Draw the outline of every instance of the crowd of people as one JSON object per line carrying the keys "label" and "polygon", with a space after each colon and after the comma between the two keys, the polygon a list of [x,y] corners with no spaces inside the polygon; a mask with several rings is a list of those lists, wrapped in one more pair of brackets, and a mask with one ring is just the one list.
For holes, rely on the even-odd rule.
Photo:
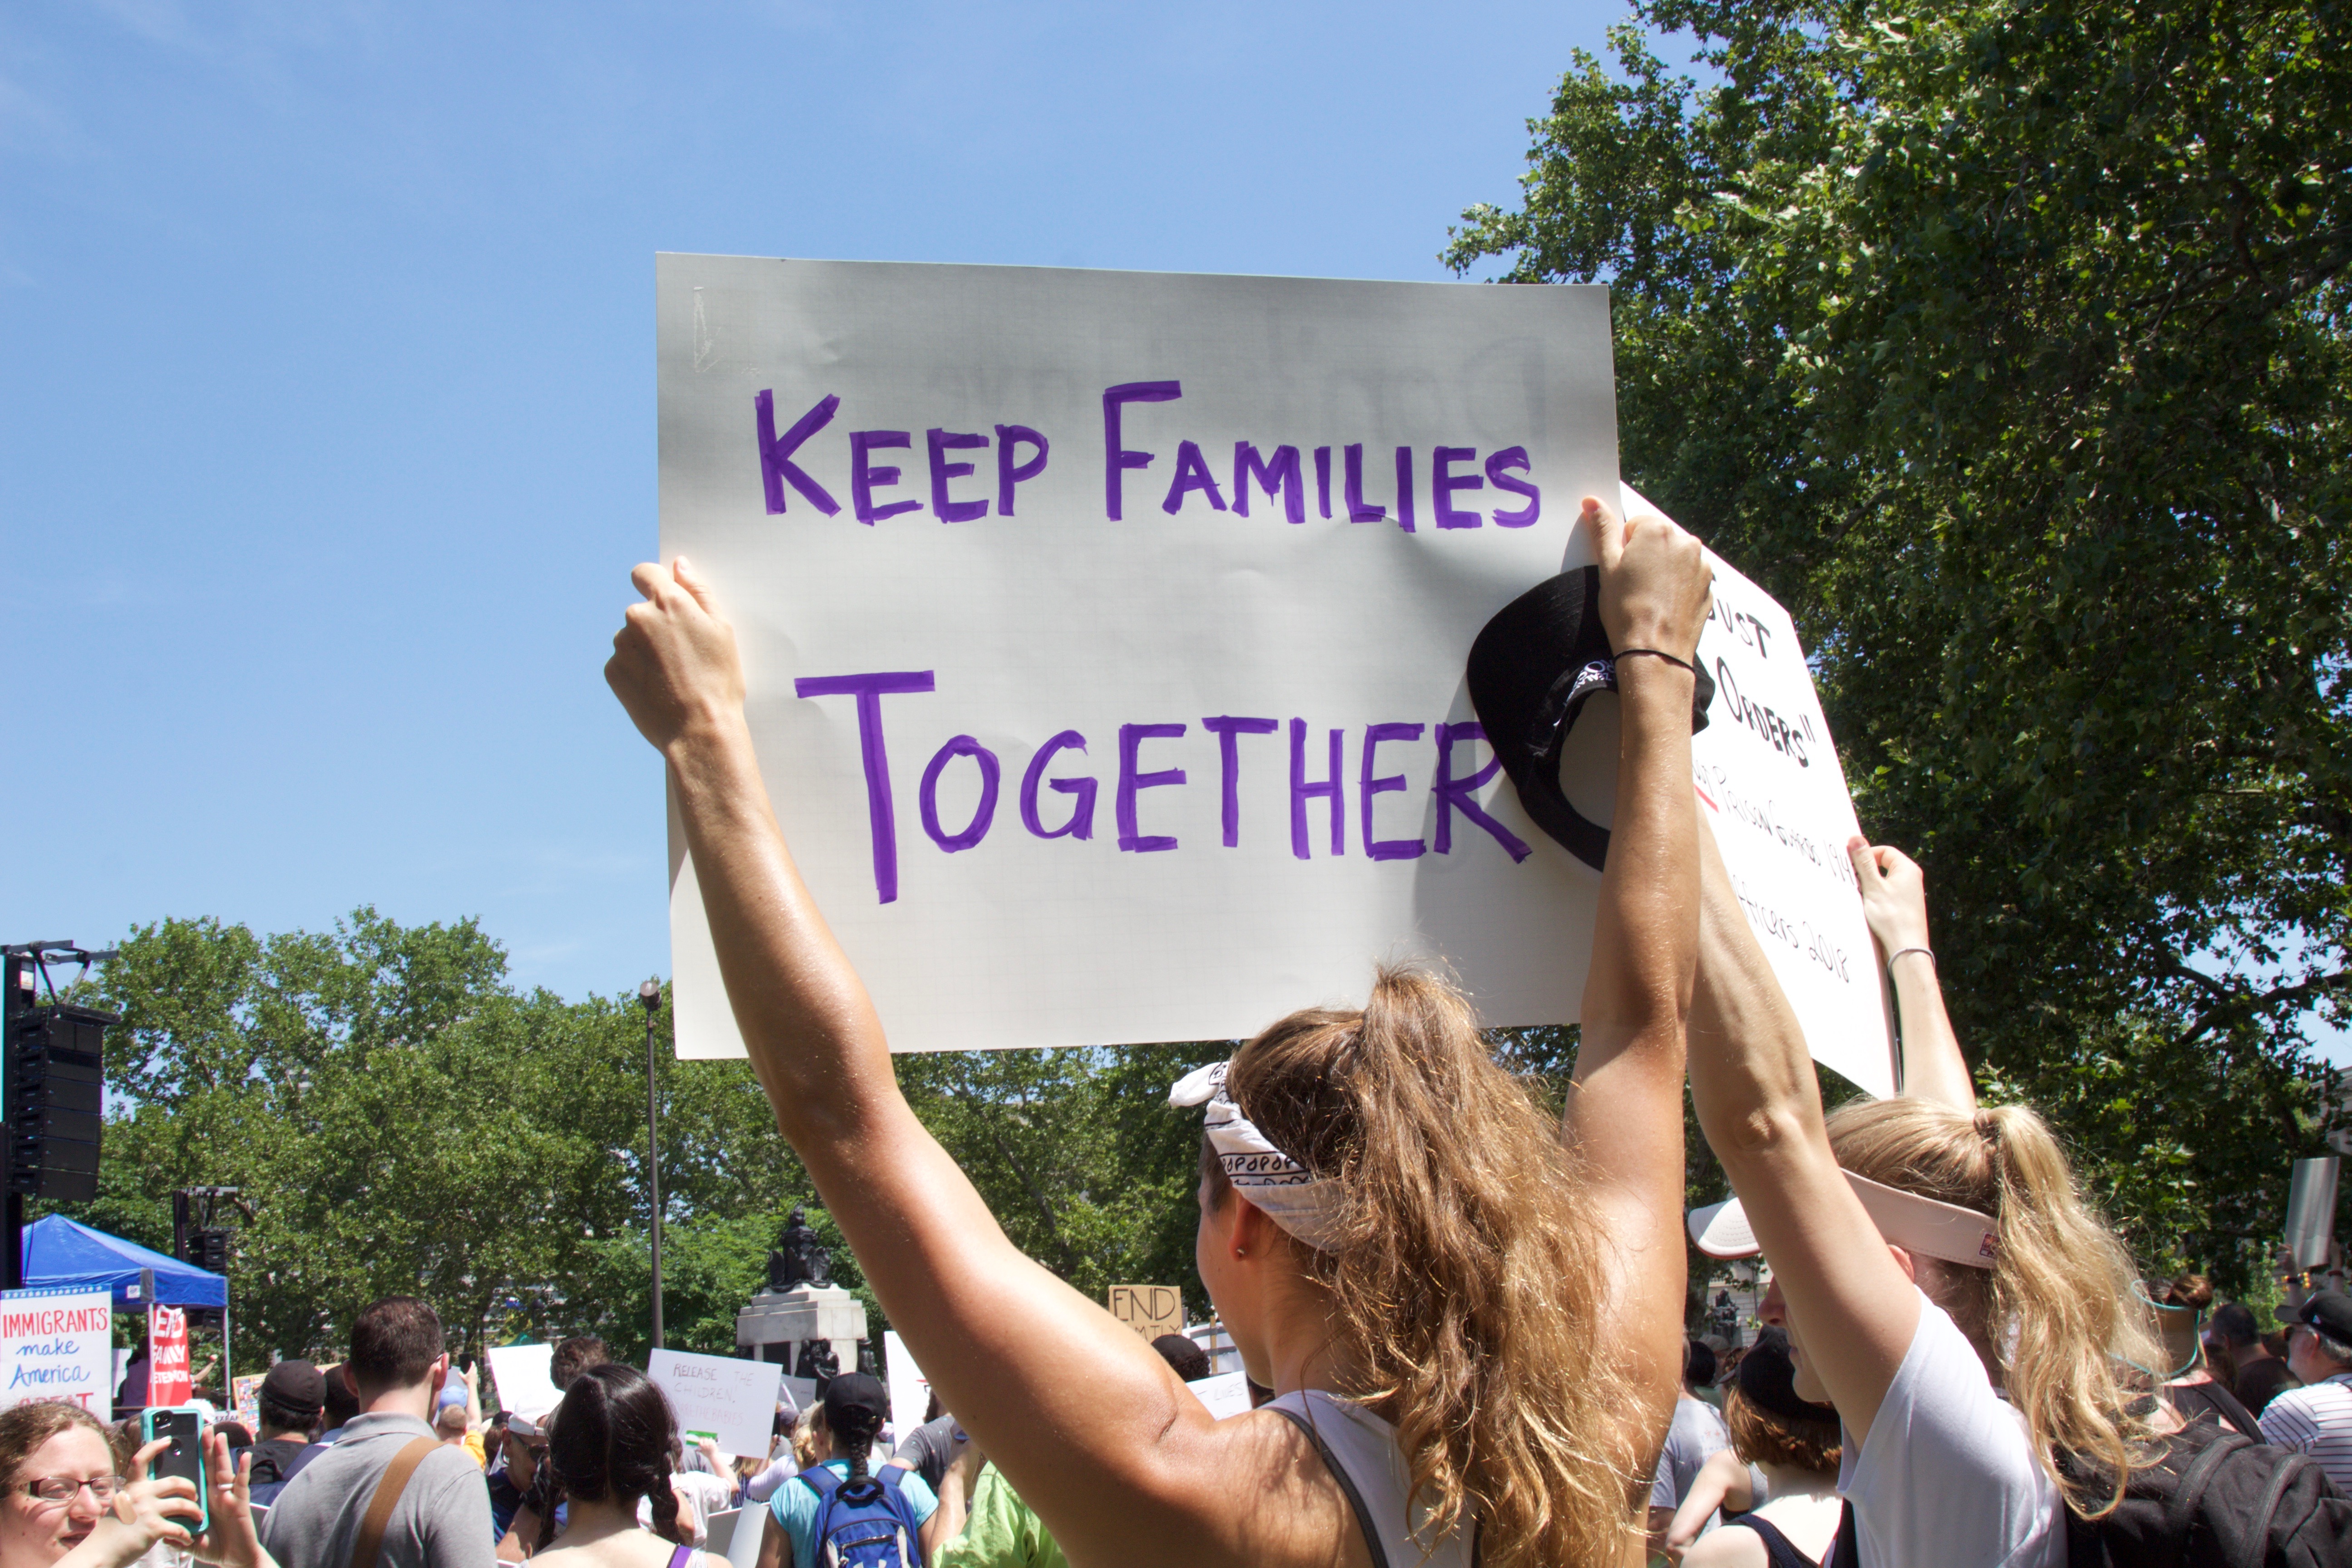
{"label": "crowd of people", "polygon": [[[1620,757],[1570,1089],[1559,1117],[1494,1062],[1468,999],[1434,972],[1382,968],[1364,1005],[1298,1011],[1171,1088],[1171,1107],[1202,1109],[1195,1266],[1254,1387],[1255,1409],[1218,1420],[1188,1385],[1203,1369],[1190,1341],[1149,1344],[1014,1247],[900,1094],[876,1010],[797,872],[760,774],[732,633],[688,562],[646,566],[606,675],[640,731],[664,755],[736,1020],[776,1116],[941,1405],[880,1459],[887,1400],[871,1376],[836,1376],[762,1456],[686,1445],[659,1391],[588,1341],[558,1349],[556,1407],[486,1416],[424,1302],[394,1298],[360,1315],[340,1365],[280,1363],[264,1386],[259,1438],[234,1461],[215,1432],[205,1496],[90,1418],[55,1405],[0,1412],[0,1568],[124,1568],[159,1548],[238,1568],[483,1568],[544,1556],[554,1568],[713,1568],[712,1521],[757,1521],[757,1568],[974,1568],[1054,1563],[1465,1568],[1637,1563],[1649,1552],[1703,1565],[1864,1568],[2146,1561],[2137,1547],[2254,1542],[2253,1562],[2346,1562],[2352,1545],[2352,1299],[2322,1290],[2295,1305],[2280,1342],[2198,1278],[2144,1282],[2032,1107],[1980,1104],[1939,993],[1921,869],[1898,851],[1854,840],[1852,863],[1899,1010],[1902,1092],[1825,1114],[1804,1034],[1754,935],[1690,788],[1696,645],[1712,597],[1696,542],[1663,519],[1627,521],[1584,503],[1620,713]],[[1734,1358],[1685,1337],[1686,1235],[1710,1257],[1759,1258],[1769,1271],[1759,1336]],[[1733,1194],[1685,1215],[1685,1090]]]}
{"label": "crowd of people", "polygon": [[[236,1419],[216,1418],[205,1438],[209,1485],[203,1500],[188,1480],[148,1474],[164,1443],[138,1444],[136,1417],[109,1426],[73,1404],[36,1402],[0,1414],[0,1465],[12,1479],[0,1519],[0,1568],[172,1568],[188,1556],[229,1565],[383,1563],[391,1568],[488,1568],[542,1560],[551,1568],[803,1568],[869,1562],[892,1568],[1005,1568],[1065,1563],[1050,1533],[935,1398],[923,1422],[886,1449],[889,1401],[879,1380],[859,1373],[822,1380],[806,1409],[782,1395],[767,1452],[729,1456],[707,1437],[686,1444],[667,1400],[641,1370],[612,1361],[602,1340],[577,1336],[554,1347],[550,1375],[562,1398],[551,1408],[484,1413],[475,1369],[454,1369],[432,1307],[412,1297],[375,1302],[352,1323],[349,1356],[327,1369],[303,1359],[275,1363],[258,1390],[258,1438]],[[1152,1347],[1187,1382],[1208,1375],[1208,1356],[1190,1337],[1170,1334]]]}

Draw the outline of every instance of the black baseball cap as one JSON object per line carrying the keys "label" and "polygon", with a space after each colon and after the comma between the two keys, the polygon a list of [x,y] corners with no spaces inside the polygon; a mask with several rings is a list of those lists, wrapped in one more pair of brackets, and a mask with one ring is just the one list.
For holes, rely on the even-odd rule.
{"label": "black baseball cap", "polygon": [[1744,1400],[1786,1420],[1834,1422],[1840,1419],[1834,1406],[1805,1401],[1795,1392],[1793,1364],[1785,1333],[1778,1328],[1767,1326],[1743,1357],[1734,1373],[1734,1384]]}
{"label": "black baseball cap", "polygon": [[[1466,675],[1469,696],[1479,721],[1529,817],[1550,837],[1597,870],[1604,867],[1610,832],[1580,814],[1559,788],[1559,770],[1566,737],[1585,702],[1595,691],[1617,689],[1613,655],[1599,611],[1599,568],[1587,566],[1548,579],[1503,607],[1483,626],[1469,652]],[[1696,670],[1692,732],[1705,730],[1716,684],[1704,669]]]}
{"label": "black baseball cap", "polygon": [[264,1378],[259,1394],[276,1405],[292,1412],[317,1415],[323,1407],[326,1391],[325,1376],[312,1362],[300,1359],[283,1360],[271,1366]]}
{"label": "black baseball cap", "polygon": [[888,1416],[890,1400],[881,1381],[865,1373],[848,1373],[831,1379],[822,1398],[827,1427],[834,1433],[847,1436],[854,1432],[877,1433]]}
{"label": "black baseball cap", "polygon": [[2310,1295],[2298,1308],[2279,1308],[2276,1315],[2283,1325],[2301,1325],[2312,1328],[2340,1344],[2352,1344],[2352,1298],[2340,1291],[2322,1290]]}

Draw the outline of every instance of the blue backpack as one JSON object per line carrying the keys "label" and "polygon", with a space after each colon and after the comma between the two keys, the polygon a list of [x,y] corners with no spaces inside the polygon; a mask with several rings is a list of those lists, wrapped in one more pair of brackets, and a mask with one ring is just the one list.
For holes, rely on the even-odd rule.
{"label": "blue backpack", "polygon": [[879,1474],[847,1481],[823,1464],[803,1470],[797,1479],[815,1490],[822,1503],[811,1535],[822,1568],[919,1568],[919,1524],[898,1482],[907,1472],[900,1467],[884,1465]]}

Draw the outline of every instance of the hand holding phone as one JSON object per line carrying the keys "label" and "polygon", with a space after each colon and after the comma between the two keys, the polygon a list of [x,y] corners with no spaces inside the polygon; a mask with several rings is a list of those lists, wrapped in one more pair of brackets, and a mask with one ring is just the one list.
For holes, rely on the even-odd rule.
{"label": "hand holding phone", "polygon": [[193,1486],[197,1514],[190,1533],[201,1534],[210,1522],[201,1412],[192,1406],[150,1407],[142,1414],[143,1455],[160,1440],[166,1445],[150,1462],[150,1476],[158,1480],[169,1478],[184,1479]]}
{"label": "hand holding phone", "polygon": [[160,1543],[185,1550],[194,1545],[205,1503],[185,1477],[151,1475],[150,1464],[162,1459],[171,1447],[168,1436],[146,1442],[132,1458],[128,1485],[115,1494],[111,1506],[99,1516],[89,1541],[95,1544],[98,1563],[127,1568]]}

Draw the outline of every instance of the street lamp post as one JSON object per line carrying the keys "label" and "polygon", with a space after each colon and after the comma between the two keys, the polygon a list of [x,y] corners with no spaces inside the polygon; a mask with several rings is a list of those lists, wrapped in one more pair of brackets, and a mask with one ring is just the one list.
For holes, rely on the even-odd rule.
{"label": "street lamp post", "polygon": [[638,996],[645,1011],[648,1084],[648,1175],[651,1223],[652,1347],[664,1347],[661,1270],[662,1213],[659,1177],[656,1020],[661,1003],[661,989],[657,978],[647,978],[639,988]]}

